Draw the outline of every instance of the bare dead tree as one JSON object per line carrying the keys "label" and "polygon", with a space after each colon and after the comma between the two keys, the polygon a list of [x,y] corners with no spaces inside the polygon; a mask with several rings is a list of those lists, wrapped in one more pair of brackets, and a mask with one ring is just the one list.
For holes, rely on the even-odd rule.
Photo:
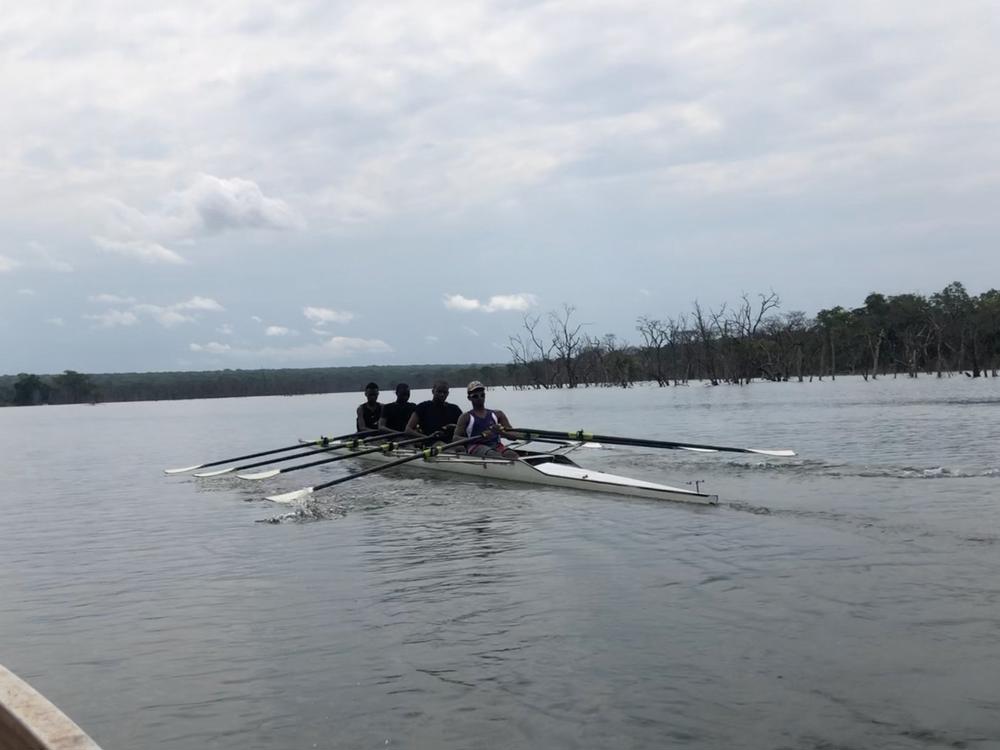
{"label": "bare dead tree", "polygon": [[525,314],[522,320],[523,334],[510,335],[506,347],[511,354],[513,363],[523,369],[530,377],[532,387],[547,389],[553,385],[553,377],[554,371],[551,360],[552,346],[547,346],[543,344],[536,331],[541,318],[536,315]]}
{"label": "bare dead tree", "polygon": [[585,341],[585,336],[581,334],[583,324],[573,324],[571,320],[576,308],[564,302],[561,312],[553,311],[549,313],[550,330],[552,337],[552,344],[551,351],[554,351],[562,369],[567,387],[572,388],[578,387],[579,379],[576,367],[576,359]]}

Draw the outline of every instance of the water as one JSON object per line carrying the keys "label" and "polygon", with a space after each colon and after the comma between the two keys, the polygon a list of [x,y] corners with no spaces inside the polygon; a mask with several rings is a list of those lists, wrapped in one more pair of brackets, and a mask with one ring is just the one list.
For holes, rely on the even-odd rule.
{"label": "water", "polygon": [[163,476],[162,469],[348,431],[359,396],[344,395],[0,409],[0,662],[26,677],[109,750],[117,748],[729,748],[1000,748],[1000,381],[961,378],[863,381],[844,378],[824,383],[543,392],[490,392],[489,405],[505,409],[515,424],[754,447],[797,449],[796,460],[623,448],[581,451],[576,460],[598,469],[677,484],[696,479],[723,501],[717,509],[393,472],[346,483],[296,514],[261,497],[335,477],[351,468],[344,463],[260,483]]}

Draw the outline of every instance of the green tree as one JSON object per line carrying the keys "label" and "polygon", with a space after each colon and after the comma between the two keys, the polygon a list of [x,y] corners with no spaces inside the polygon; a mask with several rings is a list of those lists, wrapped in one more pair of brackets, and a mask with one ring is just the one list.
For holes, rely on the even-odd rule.
{"label": "green tree", "polygon": [[20,373],[14,384],[14,397],[13,401],[15,405],[35,405],[48,402],[51,387],[38,376],[34,374]]}

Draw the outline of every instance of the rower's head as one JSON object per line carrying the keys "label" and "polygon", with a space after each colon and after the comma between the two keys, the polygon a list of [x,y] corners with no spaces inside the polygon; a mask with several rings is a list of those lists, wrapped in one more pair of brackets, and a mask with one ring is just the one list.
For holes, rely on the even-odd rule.
{"label": "rower's head", "polygon": [[474,409],[482,406],[485,402],[485,395],[486,389],[483,383],[479,381],[471,381],[467,387],[467,397],[472,403]]}
{"label": "rower's head", "polygon": [[400,383],[396,385],[395,390],[397,402],[404,403],[408,401],[410,397],[410,387],[405,383]]}
{"label": "rower's head", "polygon": [[433,384],[432,391],[432,396],[433,400],[439,403],[445,402],[449,394],[449,386],[447,382],[443,380],[438,380]]}
{"label": "rower's head", "polygon": [[379,396],[379,388],[377,384],[373,382],[369,382],[365,387],[364,392],[366,398],[369,403],[375,403]]}

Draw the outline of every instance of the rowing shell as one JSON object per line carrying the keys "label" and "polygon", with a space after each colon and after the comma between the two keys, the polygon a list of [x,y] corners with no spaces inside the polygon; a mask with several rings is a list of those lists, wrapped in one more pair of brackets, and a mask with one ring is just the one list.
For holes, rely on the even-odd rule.
{"label": "rowing shell", "polygon": [[[718,496],[643,480],[582,468],[563,454],[541,453],[519,450],[523,460],[511,460],[474,457],[467,454],[443,454],[423,460],[412,461],[400,467],[432,472],[523,483],[670,501],[713,505],[718,503]],[[401,458],[415,455],[416,451],[401,448],[385,453],[374,453],[358,456],[358,460],[385,463]],[[335,453],[347,449],[334,449]]]}

